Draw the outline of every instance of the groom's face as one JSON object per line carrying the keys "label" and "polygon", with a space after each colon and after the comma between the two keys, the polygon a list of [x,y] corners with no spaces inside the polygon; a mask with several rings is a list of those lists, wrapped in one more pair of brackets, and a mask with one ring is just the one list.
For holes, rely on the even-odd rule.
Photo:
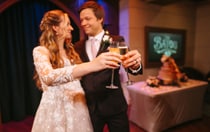
{"label": "groom's face", "polygon": [[98,20],[94,13],[92,9],[90,8],[85,8],[87,9],[83,9],[80,13],[80,15],[81,25],[83,29],[88,36],[94,36],[101,32],[103,28],[102,27],[103,18],[99,19]]}

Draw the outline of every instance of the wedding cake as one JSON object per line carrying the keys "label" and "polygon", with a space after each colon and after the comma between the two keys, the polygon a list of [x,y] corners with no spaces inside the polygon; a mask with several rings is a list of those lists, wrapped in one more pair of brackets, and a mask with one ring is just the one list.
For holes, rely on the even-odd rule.
{"label": "wedding cake", "polygon": [[161,59],[162,64],[163,64],[160,69],[158,75],[158,79],[160,79],[162,83],[162,84],[166,85],[170,85],[177,84],[178,81],[184,77],[185,77],[185,74],[180,72],[179,68],[178,67],[175,62],[175,60],[171,57],[164,55],[163,55]]}
{"label": "wedding cake", "polygon": [[169,56],[164,55],[161,57],[162,67],[161,65],[160,69],[158,73],[158,76],[149,76],[146,80],[147,85],[151,86],[152,87],[158,87],[160,85],[179,85],[179,81],[184,82],[185,82],[189,79],[188,78],[185,73],[182,73],[179,69],[173,58]]}
{"label": "wedding cake", "polygon": [[166,60],[168,61],[163,62],[163,65],[161,67],[159,71],[158,77],[163,83],[164,84],[166,85],[176,83],[177,80],[175,68],[173,66],[170,61]]}

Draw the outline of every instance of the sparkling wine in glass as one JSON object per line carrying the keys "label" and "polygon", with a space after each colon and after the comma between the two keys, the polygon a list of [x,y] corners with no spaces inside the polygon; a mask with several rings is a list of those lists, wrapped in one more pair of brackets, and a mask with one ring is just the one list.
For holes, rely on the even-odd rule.
{"label": "sparkling wine in glass", "polygon": [[[114,41],[110,44],[109,51],[110,52],[120,53],[118,46],[119,46],[119,42],[116,42]],[[107,85],[106,88],[112,89],[116,89],[119,87],[115,85],[114,84],[114,69],[112,69],[111,83],[108,87]]]}
{"label": "sparkling wine in glass", "polygon": [[119,48],[119,51],[120,55],[125,55],[128,51],[128,46],[125,45],[125,46],[120,45],[118,48]]}
{"label": "sparkling wine in glass", "polygon": [[[121,55],[125,55],[129,50],[128,46],[124,43],[126,42],[121,42],[118,47]],[[126,83],[127,85],[131,85],[133,82],[130,78],[129,76],[128,69],[129,68],[124,69],[126,70],[128,81]],[[124,56],[122,59],[122,61],[126,59]]]}

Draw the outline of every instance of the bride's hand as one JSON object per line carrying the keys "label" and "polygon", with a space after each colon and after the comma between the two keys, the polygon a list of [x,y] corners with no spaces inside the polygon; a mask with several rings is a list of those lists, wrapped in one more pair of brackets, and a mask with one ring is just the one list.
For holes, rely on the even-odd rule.
{"label": "bride's hand", "polygon": [[115,69],[119,67],[121,62],[121,55],[117,53],[111,52],[104,52],[106,53],[102,53],[91,62],[94,64],[91,64],[99,70],[106,69],[106,68],[110,68]]}

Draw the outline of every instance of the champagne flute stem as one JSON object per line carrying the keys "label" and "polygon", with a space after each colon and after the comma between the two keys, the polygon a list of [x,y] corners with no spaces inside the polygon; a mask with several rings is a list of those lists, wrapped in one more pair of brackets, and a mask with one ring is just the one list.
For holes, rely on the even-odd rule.
{"label": "champagne flute stem", "polygon": [[114,69],[112,69],[112,74],[111,81],[111,85],[114,85]]}
{"label": "champagne flute stem", "polygon": [[132,84],[132,80],[131,82],[130,77],[128,72],[128,68],[126,68],[127,75],[128,81],[127,80],[127,85],[131,85]]}
{"label": "champagne flute stem", "polygon": [[128,71],[127,70],[127,76],[129,82],[130,80],[130,79]]}
{"label": "champagne flute stem", "polygon": [[130,80],[129,73],[128,72],[128,68],[126,68],[126,70],[128,81]]}

